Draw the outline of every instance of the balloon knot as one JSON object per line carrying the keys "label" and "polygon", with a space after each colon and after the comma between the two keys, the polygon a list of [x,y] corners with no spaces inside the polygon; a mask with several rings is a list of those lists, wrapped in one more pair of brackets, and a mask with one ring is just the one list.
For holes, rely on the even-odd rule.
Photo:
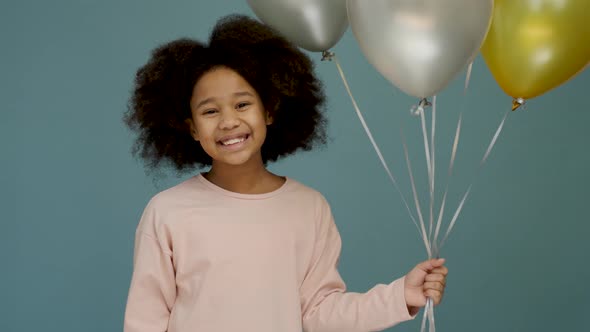
{"label": "balloon knot", "polygon": [[333,52],[327,51],[323,51],[322,53],[322,57],[321,61],[332,61],[333,57],[334,59],[335,53]]}
{"label": "balloon knot", "polygon": [[523,104],[524,106],[526,102],[524,98],[514,98],[512,102],[512,111],[514,111],[521,107],[522,106],[524,110]]}
{"label": "balloon knot", "polygon": [[422,98],[417,105],[413,105],[411,109],[410,108],[410,113],[414,116],[419,116],[424,112],[426,108],[430,107],[433,104],[426,99],[428,98]]}

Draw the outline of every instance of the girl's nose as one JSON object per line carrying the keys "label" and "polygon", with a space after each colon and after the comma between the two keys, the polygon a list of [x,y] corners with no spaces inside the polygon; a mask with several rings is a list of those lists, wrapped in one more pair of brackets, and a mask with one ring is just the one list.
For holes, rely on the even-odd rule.
{"label": "girl's nose", "polygon": [[223,112],[221,121],[220,122],[220,129],[226,130],[230,130],[235,128],[239,126],[240,122],[239,118],[236,113],[235,110],[231,109],[233,110],[228,110],[224,112]]}

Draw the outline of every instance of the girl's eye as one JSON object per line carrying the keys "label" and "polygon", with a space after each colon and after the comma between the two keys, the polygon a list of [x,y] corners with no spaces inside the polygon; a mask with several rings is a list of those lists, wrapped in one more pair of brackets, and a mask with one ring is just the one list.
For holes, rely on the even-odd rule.
{"label": "girl's eye", "polygon": [[250,103],[244,102],[240,102],[242,103],[238,103],[236,106],[237,109],[244,109],[250,105]]}
{"label": "girl's eye", "polygon": [[202,114],[204,115],[208,115],[213,114],[217,112],[215,109],[207,109],[209,110],[205,110]]}

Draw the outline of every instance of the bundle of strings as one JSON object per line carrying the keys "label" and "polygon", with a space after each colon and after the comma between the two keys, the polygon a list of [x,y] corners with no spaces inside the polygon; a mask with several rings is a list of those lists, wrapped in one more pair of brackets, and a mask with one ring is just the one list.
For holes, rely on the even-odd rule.
{"label": "bundle of strings", "polygon": [[[415,183],[406,141],[402,130],[401,132],[403,147],[411,185],[415,208],[418,219],[418,222],[414,216],[411,208],[400,188],[369,128],[359,107],[352,93],[349,85],[341,66],[335,53],[327,51],[323,53],[322,61],[327,60],[334,62],[349,96],[359,120],[365,131],[390,180],[400,195],[412,221],[417,228],[424,244],[429,258],[438,258],[441,250],[453,228],[471,191],[473,182],[468,186],[459,203],[442,239],[439,242],[439,238],[449,186],[455,162],[461,129],[463,112],[460,112],[453,141],[446,185],[435,225],[434,220],[435,168],[435,139],[436,117],[436,95],[430,102],[425,98],[411,109],[411,114],[420,117],[429,184],[429,198],[428,231],[422,212]],[[434,304],[432,298],[427,298],[421,325],[421,332],[425,332],[428,321],[428,332],[435,332]],[[479,164],[478,173],[487,160],[503,128],[505,121],[510,109],[504,115],[484,155]],[[426,110],[432,108],[430,136],[430,143],[428,139],[429,135],[426,123]],[[465,94],[469,84],[473,62],[468,66],[464,89]]]}

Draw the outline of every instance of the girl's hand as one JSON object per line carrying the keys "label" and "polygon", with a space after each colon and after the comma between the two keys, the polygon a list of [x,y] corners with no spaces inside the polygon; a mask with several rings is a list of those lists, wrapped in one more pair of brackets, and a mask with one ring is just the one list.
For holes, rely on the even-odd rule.
{"label": "girl's hand", "polygon": [[442,299],[446,283],[446,277],[448,273],[448,269],[444,265],[445,259],[430,259],[419,264],[408,273],[405,278],[405,287],[404,289],[406,302],[409,312],[413,315],[417,313],[421,307],[426,305],[427,298],[432,298],[435,305],[438,305]]}

